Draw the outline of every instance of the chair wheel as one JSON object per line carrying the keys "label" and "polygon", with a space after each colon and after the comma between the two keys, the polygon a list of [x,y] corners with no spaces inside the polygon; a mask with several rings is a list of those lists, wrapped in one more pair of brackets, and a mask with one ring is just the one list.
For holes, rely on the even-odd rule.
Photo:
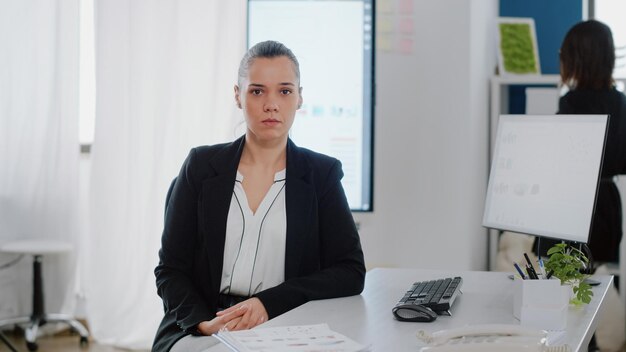
{"label": "chair wheel", "polygon": [[33,342],[26,342],[27,348],[30,351],[35,351],[39,348],[38,347],[37,343]]}
{"label": "chair wheel", "polygon": [[80,338],[80,346],[81,348],[85,348],[88,347],[89,343],[88,337],[82,336]]}

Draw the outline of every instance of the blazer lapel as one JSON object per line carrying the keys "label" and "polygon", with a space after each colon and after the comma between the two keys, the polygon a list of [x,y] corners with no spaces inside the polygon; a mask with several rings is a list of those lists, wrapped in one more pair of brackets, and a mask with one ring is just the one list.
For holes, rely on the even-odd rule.
{"label": "blazer lapel", "polygon": [[[204,181],[203,186],[202,216],[206,221],[205,225],[208,247],[207,253],[210,266],[212,288],[214,292],[219,291],[221,280],[227,219],[238,165],[245,141],[243,136],[226,147],[212,158],[209,162],[215,173]],[[305,241],[312,228],[312,216],[315,194],[310,178],[310,167],[306,158],[300,150],[292,141],[288,139],[287,152],[286,187],[285,189],[287,221],[285,265],[285,280],[297,276],[300,264],[301,254],[304,249]]]}
{"label": "blazer lapel", "polygon": [[210,270],[211,282],[213,286],[213,292],[218,292],[220,287],[223,262],[227,219],[235,181],[237,169],[245,141],[244,137],[241,137],[216,154],[209,162],[215,173],[203,182],[202,205],[201,211],[202,216],[205,220],[205,240],[207,244],[207,252]]}
{"label": "blazer lapel", "polygon": [[285,280],[297,276],[301,258],[301,254],[304,248],[306,236],[310,233],[312,226],[312,212],[314,204],[314,189],[311,183],[310,176],[310,167],[305,157],[296,145],[289,138],[287,148],[286,193],[287,230],[286,237]]}

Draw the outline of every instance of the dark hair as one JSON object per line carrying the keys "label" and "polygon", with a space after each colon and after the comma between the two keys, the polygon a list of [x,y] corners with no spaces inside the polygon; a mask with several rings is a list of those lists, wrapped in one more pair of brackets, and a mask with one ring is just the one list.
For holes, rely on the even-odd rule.
{"label": "dark hair", "polygon": [[564,84],[573,85],[573,88],[584,89],[603,89],[610,88],[613,84],[612,75],[615,63],[615,50],[611,29],[603,23],[595,20],[589,20],[577,24],[570,29],[566,35],[560,50],[561,78]]}
{"label": "dark hair", "polygon": [[300,73],[298,60],[291,50],[281,43],[276,41],[269,40],[262,42],[256,44],[248,50],[242,59],[238,71],[238,82],[240,83],[242,78],[248,77],[247,76],[249,68],[253,61],[258,58],[272,58],[284,56],[288,58],[293,63],[296,76],[299,82],[300,77]]}

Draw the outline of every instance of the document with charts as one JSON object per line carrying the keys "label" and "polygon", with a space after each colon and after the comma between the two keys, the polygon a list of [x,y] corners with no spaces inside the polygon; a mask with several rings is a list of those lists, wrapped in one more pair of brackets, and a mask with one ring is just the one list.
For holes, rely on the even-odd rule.
{"label": "document with charts", "polygon": [[316,324],[318,325],[295,326],[268,328],[261,328],[252,330],[232,331],[221,331],[214,335],[218,339],[234,351],[239,352],[292,352],[353,352],[368,351],[367,347],[359,344],[343,335],[333,331],[329,328],[327,324]]}

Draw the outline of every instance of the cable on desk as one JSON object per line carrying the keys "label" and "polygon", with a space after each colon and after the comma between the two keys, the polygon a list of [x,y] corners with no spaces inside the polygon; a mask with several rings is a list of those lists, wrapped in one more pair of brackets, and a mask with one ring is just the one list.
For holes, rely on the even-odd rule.
{"label": "cable on desk", "polygon": [[0,270],[3,270],[8,268],[16,264],[21,260],[24,255],[25,254],[19,254],[16,258],[6,263],[0,264]]}

